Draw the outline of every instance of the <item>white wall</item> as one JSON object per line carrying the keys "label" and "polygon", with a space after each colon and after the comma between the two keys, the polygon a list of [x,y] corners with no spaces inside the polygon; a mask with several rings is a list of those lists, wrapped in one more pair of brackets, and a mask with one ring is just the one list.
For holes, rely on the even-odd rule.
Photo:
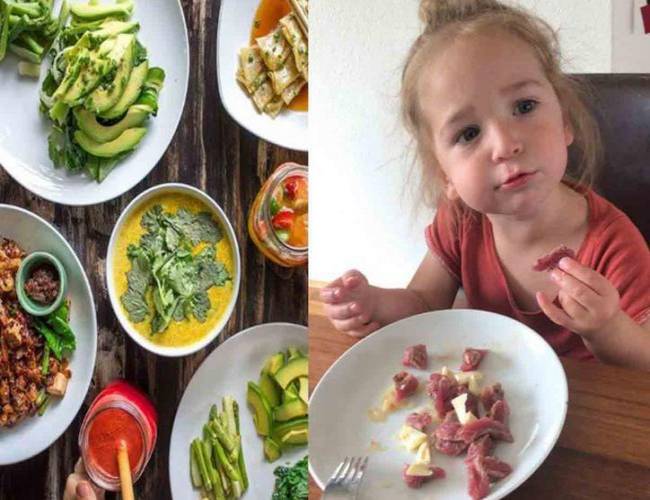
{"label": "white wall", "polygon": [[[419,32],[418,0],[328,0],[313,3],[311,7],[310,44],[310,279],[329,281],[347,269],[356,267],[364,271],[375,284],[386,286],[405,286],[426,251],[422,230],[432,218],[432,213],[421,210],[415,218],[410,218],[411,198],[402,196],[405,176],[409,164],[407,139],[399,120],[399,83],[402,63],[410,45]],[[534,10],[558,29],[568,72],[610,72],[612,56],[611,0],[521,0],[517,3]]]}

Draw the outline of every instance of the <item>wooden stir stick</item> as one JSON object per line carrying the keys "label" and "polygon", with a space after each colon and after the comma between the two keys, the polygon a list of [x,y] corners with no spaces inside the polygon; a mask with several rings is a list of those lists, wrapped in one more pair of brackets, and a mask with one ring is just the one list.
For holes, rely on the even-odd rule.
{"label": "wooden stir stick", "polygon": [[117,457],[119,473],[120,477],[122,498],[125,500],[134,500],[134,495],[133,486],[129,461],[127,444],[124,440],[120,440],[118,447]]}

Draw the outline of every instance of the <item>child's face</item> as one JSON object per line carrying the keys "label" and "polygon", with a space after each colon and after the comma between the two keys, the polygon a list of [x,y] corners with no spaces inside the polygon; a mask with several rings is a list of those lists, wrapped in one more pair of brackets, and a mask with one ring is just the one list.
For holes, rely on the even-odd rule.
{"label": "child's face", "polygon": [[460,198],[468,206],[483,213],[525,216],[534,213],[541,203],[559,184],[564,175],[567,162],[567,147],[573,140],[572,130],[565,123],[558,97],[544,74],[532,48],[514,36],[505,33],[490,36],[476,35],[463,37],[451,43],[425,71],[420,81],[420,104],[431,129],[431,140],[435,156],[446,177],[446,194],[451,199]]}

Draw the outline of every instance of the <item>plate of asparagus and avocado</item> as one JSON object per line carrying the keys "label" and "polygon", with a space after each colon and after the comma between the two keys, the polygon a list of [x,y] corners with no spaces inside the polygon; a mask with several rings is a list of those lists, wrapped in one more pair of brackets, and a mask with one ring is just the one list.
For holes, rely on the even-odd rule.
{"label": "plate of asparagus and avocado", "polygon": [[[12,177],[32,192],[51,201],[69,205],[83,205],[99,203],[118,196],[138,183],[158,162],[172,139],[181,116],[186,94],[189,68],[188,41],[182,9],[178,1],[152,0],[137,3],[133,0],[82,1],[66,0],[59,2],[52,0],[0,0],[0,106],[7,117],[0,126],[0,163]],[[156,21],[152,22],[149,12],[156,12]]]}
{"label": "plate of asparagus and avocado", "polygon": [[172,497],[177,499],[208,498],[224,499],[246,497],[254,498],[305,499],[308,486],[306,461],[308,440],[308,383],[307,329],[303,326],[286,323],[270,323],[252,327],[231,337],[210,354],[196,372],[185,390],[175,417],[170,444],[169,466]]}

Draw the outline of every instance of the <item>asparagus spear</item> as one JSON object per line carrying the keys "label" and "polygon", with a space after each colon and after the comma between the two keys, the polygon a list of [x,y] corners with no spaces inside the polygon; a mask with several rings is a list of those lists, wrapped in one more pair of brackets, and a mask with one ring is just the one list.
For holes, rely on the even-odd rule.
{"label": "asparagus spear", "polygon": [[192,443],[192,452],[198,464],[200,473],[202,479],[203,487],[208,491],[212,489],[212,485],[211,480],[203,454],[201,440],[197,437]]}

